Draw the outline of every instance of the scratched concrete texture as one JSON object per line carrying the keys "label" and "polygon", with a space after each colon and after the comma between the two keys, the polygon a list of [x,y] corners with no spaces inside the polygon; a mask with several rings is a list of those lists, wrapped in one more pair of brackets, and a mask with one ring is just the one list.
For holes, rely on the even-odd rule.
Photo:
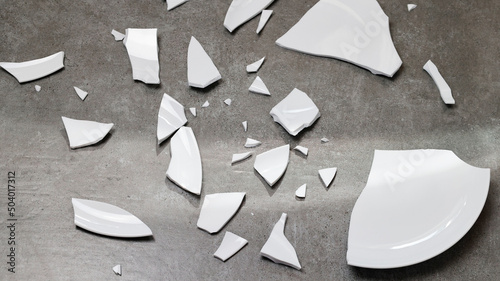
{"label": "scratched concrete texture", "polygon": [[[192,0],[169,12],[164,1],[127,1],[65,0],[15,1],[0,0],[0,61],[19,62],[44,57],[59,51],[65,51],[65,68],[45,78],[21,84],[5,71],[0,70],[0,176],[0,280],[427,280],[496,280],[500,274],[499,162],[500,158],[500,1],[417,1],[418,8],[408,13],[405,1],[378,1],[390,19],[390,32],[403,64],[393,78],[377,76],[364,69],[338,60],[307,55],[279,47],[274,42],[297,22],[317,1],[277,0],[269,8],[275,12],[259,36],[255,32],[260,17],[256,17],[230,34],[222,25],[230,0]],[[452,247],[435,257],[418,264],[402,268],[381,270],[358,268],[347,265],[346,257],[350,217],[355,203],[365,186],[375,149],[399,150],[420,148],[448,149],[473,166],[491,168],[490,190],[483,211],[468,233]],[[163,93],[168,93],[187,108],[196,106],[199,116],[186,115],[198,141],[203,165],[203,188],[201,196],[188,194],[165,177],[171,154],[168,140],[159,147],[156,143],[157,113]],[[96,200],[119,206],[137,216],[152,229],[153,237],[140,239],[119,239],[97,235],[74,226],[71,198]],[[124,44],[115,41],[110,32],[113,28],[124,33],[126,28],[158,28],[161,85],[154,86],[133,80],[130,62]],[[315,124],[294,137],[272,120],[269,110],[295,88],[305,91],[319,107],[321,116]],[[205,194],[246,191],[246,198],[240,210],[219,233],[211,235],[197,228],[196,224]],[[203,90],[189,88],[187,80],[187,48],[191,36],[196,36],[222,74],[222,80]],[[289,165],[283,178],[271,188],[253,170],[255,155],[284,144],[305,146],[311,150],[307,158],[291,150]],[[284,234],[295,248],[303,268],[299,271],[273,262],[260,256],[260,250],[283,211],[289,215]],[[70,149],[61,116],[116,124],[109,136],[96,145],[74,150]],[[7,174],[10,170],[16,173],[15,274],[8,272]],[[249,244],[225,263],[212,256],[227,230],[247,238]],[[441,100],[437,87],[422,67],[429,58],[435,63],[452,89],[457,105],[447,107]],[[266,60],[258,73],[272,93],[270,97],[249,93],[248,88],[257,75],[245,72],[245,66],[264,56]],[[329,167],[339,167],[333,184],[328,189],[321,184],[317,170]],[[254,151],[254,157],[235,165],[230,164],[231,154]],[[295,190],[304,183],[308,184],[307,197],[301,202],[294,197]],[[242,147],[247,137],[262,141],[262,145],[251,150]],[[90,92],[85,101],[81,101],[73,90],[73,85]],[[123,265],[123,276],[115,276],[111,268],[117,264]],[[244,132],[241,122],[248,120],[249,132]],[[228,97],[234,101],[229,107],[222,102]],[[207,99],[210,103],[209,108],[200,108]],[[43,87],[37,94],[35,84]],[[331,141],[321,144],[323,136]]]}

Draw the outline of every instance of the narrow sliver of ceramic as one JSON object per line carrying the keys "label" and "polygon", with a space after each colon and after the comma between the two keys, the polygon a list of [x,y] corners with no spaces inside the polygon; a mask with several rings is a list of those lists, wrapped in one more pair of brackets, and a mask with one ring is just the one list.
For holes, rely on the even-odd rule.
{"label": "narrow sliver of ceramic", "polygon": [[158,115],[157,130],[157,138],[158,144],[162,143],[165,140],[170,136],[178,129],[182,126],[187,123],[187,119],[185,115],[184,106],[177,101],[166,93],[164,93],[160,106]]}
{"label": "narrow sliver of ceramic", "polygon": [[64,68],[64,53],[65,52],[61,51],[55,54],[42,58],[18,63],[14,62],[0,62],[0,67],[1,67],[16,78],[19,83],[23,83],[41,78],[51,74],[63,68]]}
{"label": "narrow sliver of ceramic", "polygon": [[231,32],[241,25],[254,17],[271,4],[275,0],[233,0],[230,5],[227,11],[224,21],[224,27],[230,32]]}

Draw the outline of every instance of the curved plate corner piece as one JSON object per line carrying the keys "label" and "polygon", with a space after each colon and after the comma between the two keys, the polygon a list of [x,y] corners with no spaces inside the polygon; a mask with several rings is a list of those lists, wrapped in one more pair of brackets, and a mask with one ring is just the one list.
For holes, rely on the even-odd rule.
{"label": "curved plate corner piece", "polygon": [[262,153],[256,156],[256,159],[254,165],[254,169],[262,176],[269,186],[273,186],[284,174],[288,165],[290,145],[283,145],[285,146],[278,147]]}
{"label": "curved plate corner piece", "polygon": [[26,82],[38,79],[44,77],[53,73],[64,67],[64,51],[59,52],[54,54],[43,58],[18,63],[12,62],[0,62],[0,66],[16,78],[20,84],[21,83]]}
{"label": "curved plate corner piece", "polygon": [[188,51],[188,70],[188,83],[190,87],[204,88],[221,79],[221,75],[217,68],[211,59],[202,46],[196,38],[192,36],[189,44]]}
{"label": "curved plate corner piece", "polygon": [[130,213],[120,208],[113,205],[97,201],[72,198],[72,203],[74,210],[74,221],[76,225],[82,228],[95,233],[108,236],[127,238],[152,236],[152,230],[138,218]]}
{"label": "curved plate corner piece", "polygon": [[375,151],[373,162],[366,186],[355,204],[351,217],[348,239],[347,264],[367,268],[396,268],[416,264],[436,256],[451,247],[465,235],[476,221],[486,201],[490,180],[490,170],[471,166],[459,159],[451,150],[408,150],[406,151]]}
{"label": "curved plate corner piece", "polygon": [[62,120],[69,140],[70,148],[73,149],[79,148],[95,144],[102,140],[110,131],[114,125],[113,123],[101,123],[93,121],[81,120],[73,119],[62,116]]}
{"label": "curved plate corner piece", "polygon": [[333,58],[349,62],[366,69],[373,73],[392,77],[403,64],[392,42],[389,27],[389,19],[376,0],[321,0],[316,4],[301,18],[299,22],[280,38],[276,42],[279,46],[308,54]]}
{"label": "curved plate corner piece", "polygon": [[246,194],[245,192],[232,192],[228,193],[219,193],[206,195],[201,209],[199,218],[197,223],[197,227],[211,233],[219,232],[224,226],[236,213],[240,207]]}
{"label": "curved plate corner piece", "polygon": [[184,110],[184,106],[177,101],[166,93],[164,93],[161,103],[158,115],[157,132],[157,139],[159,144],[165,140],[171,135],[178,129],[182,126],[187,123],[187,119]]}
{"label": "curved plate corner piece", "polygon": [[155,28],[128,28],[126,31],[126,35],[123,41],[128,53],[130,60],[132,69],[133,79],[141,81],[147,84],[160,84],[159,72],[160,70],[158,56],[157,29]]}
{"label": "curved plate corner piece", "polygon": [[233,0],[229,7],[224,20],[224,25],[230,33],[231,32],[244,23],[248,21],[257,15],[263,10],[269,6],[274,0]]}

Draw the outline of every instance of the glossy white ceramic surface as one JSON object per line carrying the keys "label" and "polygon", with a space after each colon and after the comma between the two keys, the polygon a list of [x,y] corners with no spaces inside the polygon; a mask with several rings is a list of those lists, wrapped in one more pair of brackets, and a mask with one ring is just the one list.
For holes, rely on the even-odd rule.
{"label": "glossy white ceramic surface", "polygon": [[197,195],[200,195],[202,187],[202,165],[201,158],[197,142],[194,133],[190,127],[181,127],[170,140],[171,160],[166,174],[169,179],[185,190]]}
{"label": "glossy white ceramic surface", "polygon": [[428,60],[426,64],[424,65],[423,69],[431,76],[438,88],[442,99],[445,103],[446,104],[455,104],[455,101],[452,95],[451,89],[447,83],[444,79],[435,65],[431,60]]}
{"label": "glossy white ceramic surface", "polygon": [[320,142],[325,143],[329,142],[329,139],[325,137],[320,140],[322,141]]}
{"label": "glossy white ceramic surface", "polygon": [[295,197],[296,196],[300,198],[305,198],[306,196],[306,192],[307,186],[308,185],[304,184],[298,188],[295,193]]}
{"label": "glossy white ceramic surface", "polygon": [[271,95],[268,89],[262,80],[259,76],[257,76],[249,88],[250,93],[251,92],[260,94],[265,95]]}
{"label": "glossy white ceramic surface", "polygon": [[270,18],[273,12],[273,10],[263,10],[261,14],[261,15],[258,26],[256,32],[258,34],[259,34],[266,24]]}
{"label": "glossy white ceramic surface", "polygon": [[82,101],[87,97],[88,93],[89,92],[84,91],[81,89],[75,86],[74,85],[74,89],[77,94]]}
{"label": "glossy white ceramic surface", "polygon": [[224,21],[224,25],[230,33],[239,26],[246,22],[260,13],[264,9],[270,5],[274,0],[233,0],[227,11]]}
{"label": "glossy white ceramic surface", "polygon": [[167,4],[167,10],[171,10],[175,8],[188,1],[189,0],[166,0]]}
{"label": "glossy white ceramic surface", "polygon": [[217,68],[209,56],[195,37],[191,37],[188,49],[188,82],[190,87],[204,88],[217,81],[222,78]]}
{"label": "glossy white ceramic surface", "polygon": [[376,0],[321,0],[316,4],[301,18],[299,22],[275,42],[280,46],[308,54],[334,58],[346,61],[367,69],[373,73],[392,77],[400,67],[402,62],[392,42],[389,27],[389,20]]}
{"label": "glossy white ceramic surface", "polygon": [[254,165],[254,168],[271,187],[282,177],[286,170],[289,161],[289,157],[290,145],[283,145],[285,146],[278,147],[257,155]]}
{"label": "glossy white ceramic surface", "polygon": [[246,70],[249,73],[253,73],[258,71],[262,65],[265,59],[265,57],[264,57],[259,60],[251,64],[247,65]]}
{"label": "glossy white ceramic surface", "polygon": [[204,108],[208,107],[210,104],[208,101],[208,100],[204,102],[201,107]]}
{"label": "glossy white ceramic surface", "polygon": [[37,85],[35,85],[35,88],[36,92],[40,92],[41,90],[41,86]]}
{"label": "glossy white ceramic surface", "polygon": [[228,98],[229,99],[224,100],[224,103],[229,106],[230,104],[231,106],[232,100]]}
{"label": "glossy white ceramic surface", "polygon": [[252,152],[247,152],[243,153],[235,154],[232,155],[232,159],[231,164],[233,164],[244,160],[248,158],[252,155]]}
{"label": "glossy white ceramic surface", "polygon": [[97,201],[72,198],[72,203],[74,210],[74,221],[75,225],[92,232],[103,235],[117,237],[127,238],[151,236],[152,232],[149,227],[138,218],[130,213],[120,208],[113,205]]}
{"label": "glossy white ceramic surface", "polygon": [[368,180],[352,211],[348,239],[347,261],[349,265],[371,268],[393,268],[411,265],[430,259],[448,249],[464,236],[475,222],[481,212],[487,197],[490,183],[490,170],[471,166],[459,159],[451,150],[424,150],[384,151],[376,150]]}
{"label": "glossy white ceramic surface", "polygon": [[93,121],[81,120],[73,119],[62,116],[62,120],[69,140],[70,147],[74,149],[92,145],[102,140],[110,131],[114,124],[112,123],[101,123]]}
{"label": "glossy white ceramic surface", "polygon": [[261,142],[257,140],[249,138],[248,137],[244,146],[247,148],[250,148],[255,147],[261,145]]}
{"label": "glossy white ceramic surface", "polygon": [[184,106],[177,101],[166,93],[164,93],[159,110],[158,116],[157,131],[157,140],[159,144],[165,140],[170,136],[178,129],[182,126],[187,123],[187,119],[185,115]]}
{"label": "glossy white ceramic surface", "polygon": [[214,256],[218,258],[223,261],[225,261],[231,257],[244,247],[244,246],[248,244],[247,240],[231,232],[227,231],[226,232],[220,246],[214,254]]}
{"label": "glossy white ceramic surface", "polygon": [[113,272],[117,275],[121,276],[122,274],[122,269],[121,265],[117,265],[113,267]]}
{"label": "glossy white ceramic surface", "polygon": [[113,29],[111,32],[111,33],[114,37],[115,41],[121,41],[125,38],[125,34],[119,32]]}
{"label": "glossy white ceramic surface", "polygon": [[247,132],[248,128],[248,122],[247,121],[243,121],[242,124],[243,127],[245,132]]}
{"label": "glossy white ceramic surface", "polygon": [[206,195],[202,206],[199,218],[197,223],[197,227],[211,233],[215,233],[221,230],[236,213],[240,207],[246,194],[245,192],[232,192],[228,193],[219,193]]}
{"label": "glossy white ceramic surface", "polygon": [[308,148],[307,148],[299,145],[295,147],[294,150],[301,152],[303,155],[307,156],[308,154]]}
{"label": "glossy white ceramic surface", "polygon": [[12,75],[17,79],[19,83],[27,82],[41,78],[53,73],[64,67],[64,52],[61,51],[52,55],[42,58],[18,63],[12,62],[0,62],[0,67],[1,67]]}
{"label": "glossy white ceramic surface", "polygon": [[157,30],[156,28],[144,29],[128,28],[124,39],[123,42],[127,50],[130,60],[132,69],[133,79],[141,81],[147,84],[160,84],[159,71],[160,71],[158,57]]}
{"label": "glossy white ceramic surface", "polygon": [[418,6],[415,4],[407,4],[407,8],[409,12],[416,8]]}
{"label": "glossy white ceramic surface", "polygon": [[193,107],[189,108],[190,111],[193,116],[196,117],[197,114],[196,109],[195,107]]}
{"label": "glossy white ceramic surface", "polygon": [[328,168],[322,169],[318,171],[320,177],[324,185],[324,186],[328,188],[332,182],[336,174],[337,170],[337,168],[335,167],[333,168]]}

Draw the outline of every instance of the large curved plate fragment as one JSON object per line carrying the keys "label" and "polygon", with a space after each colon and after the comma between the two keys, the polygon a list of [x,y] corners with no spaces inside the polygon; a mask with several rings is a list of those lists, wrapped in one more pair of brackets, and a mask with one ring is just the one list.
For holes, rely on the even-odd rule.
{"label": "large curved plate fragment", "polygon": [[152,232],[151,229],[138,218],[127,211],[113,205],[97,201],[72,198],[72,203],[74,210],[74,221],[76,225],[82,228],[95,233],[108,236],[128,238],[151,236]]}
{"label": "large curved plate fragment", "polygon": [[199,42],[195,37],[191,37],[188,49],[188,82],[190,87],[204,88],[217,81],[221,79],[221,75],[213,62],[202,46]]}
{"label": "large curved plate fragment", "polygon": [[245,192],[232,192],[230,193],[219,193],[207,195],[205,197],[197,224],[197,227],[211,233],[219,232],[229,220],[233,217],[240,207],[246,194]]}
{"label": "large curved plate fragment", "polygon": [[0,66],[12,75],[17,79],[19,83],[27,82],[41,78],[53,73],[64,67],[64,51],[59,52],[54,54],[46,57],[29,61],[17,63],[11,62],[0,62]]}
{"label": "large curved plate fragment", "polygon": [[464,236],[476,221],[484,205],[488,192],[490,180],[490,170],[471,166],[459,159],[452,151],[440,150],[377,151],[375,153],[372,166],[368,180],[352,211],[348,240],[347,263],[354,266],[373,268],[393,268],[411,265],[430,259],[448,249]]}
{"label": "large curved plate fragment", "polygon": [[389,27],[389,19],[376,0],[321,0],[315,5],[284,35],[275,42],[280,46],[313,55],[335,58],[346,61],[367,69],[373,73],[392,77],[400,67],[402,62],[392,42]]}
{"label": "large curved plate fragment", "polygon": [[168,95],[169,94],[164,93],[161,103],[158,115],[157,133],[158,145],[166,139],[182,126],[187,123],[187,119],[184,110],[184,106],[174,99]]}
{"label": "large curved plate fragment", "polygon": [[81,120],[73,119],[62,116],[62,120],[70,143],[70,148],[74,149],[92,145],[102,140],[109,132],[114,125],[113,123],[101,123],[93,121]]}
{"label": "large curved plate fragment", "polygon": [[282,177],[286,170],[288,163],[289,159],[289,155],[290,145],[283,145],[285,146],[278,147],[257,155],[254,165],[254,169],[259,173],[270,186],[272,186]]}
{"label": "large curved plate fragment", "polygon": [[126,35],[123,41],[128,53],[132,67],[133,79],[141,81],[147,84],[160,84],[159,69],[157,35],[157,28],[145,29],[128,28],[126,31]]}
{"label": "large curved plate fragment", "polygon": [[233,0],[226,14],[224,21],[224,25],[230,33],[239,26],[251,19],[257,15],[263,10],[271,4],[275,0]]}

